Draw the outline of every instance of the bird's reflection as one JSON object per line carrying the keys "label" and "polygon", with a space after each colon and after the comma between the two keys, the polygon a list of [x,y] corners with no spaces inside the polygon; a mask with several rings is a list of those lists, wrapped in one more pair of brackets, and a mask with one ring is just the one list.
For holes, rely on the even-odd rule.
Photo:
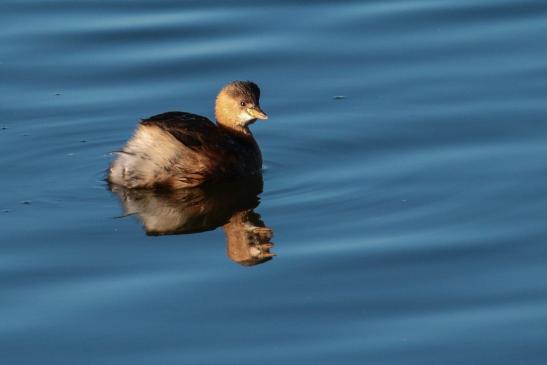
{"label": "bird's reflection", "polygon": [[192,233],[210,230],[223,226],[227,243],[227,255],[234,261],[242,265],[250,266],[266,262],[274,256],[269,249],[274,245],[270,242],[273,233],[253,210],[259,203],[258,195],[262,192],[263,181],[262,176],[258,175],[220,184],[210,184],[194,188],[169,191],[157,190],[142,190],[128,189],[114,185],[110,186],[111,191],[118,196],[122,204],[126,215],[137,215],[141,220],[148,235],[159,235]]}

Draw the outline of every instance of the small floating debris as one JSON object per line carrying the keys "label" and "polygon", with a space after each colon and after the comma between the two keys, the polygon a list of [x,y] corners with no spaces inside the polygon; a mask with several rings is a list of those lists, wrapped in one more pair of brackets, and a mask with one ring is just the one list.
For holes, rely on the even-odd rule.
{"label": "small floating debris", "polygon": [[8,128],[4,126],[0,128],[2,130],[7,130]]}
{"label": "small floating debris", "polygon": [[88,141],[84,139],[83,139],[79,141],[81,142],[79,143],[85,143]]}
{"label": "small floating debris", "polygon": [[22,203],[20,204],[29,205],[33,202],[29,200],[25,200],[20,202]]}
{"label": "small floating debris", "polygon": [[5,213],[9,213],[12,211],[9,209],[3,209],[2,212]]}
{"label": "small floating debris", "polygon": [[60,93],[56,93],[55,96],[60,96],[62,94]]}
{"label": "small floating debris", "polygon": [[347,98],[346,96],[342,95],[337,95],[333,96],[333,99],[336,100],[342,100]]}

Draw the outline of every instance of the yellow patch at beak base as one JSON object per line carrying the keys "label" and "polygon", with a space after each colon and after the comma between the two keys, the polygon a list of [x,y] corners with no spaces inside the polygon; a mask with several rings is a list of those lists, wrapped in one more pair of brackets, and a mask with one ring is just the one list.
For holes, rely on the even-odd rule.
{"label": "yellow patch at beak base", "polygon": [[264,120],[268,119],[268,118],[267,114],[263,112],[259,106],[253,106],[255,107],[247,108],[246,110],[248,114],[254,118],[262,120]]}

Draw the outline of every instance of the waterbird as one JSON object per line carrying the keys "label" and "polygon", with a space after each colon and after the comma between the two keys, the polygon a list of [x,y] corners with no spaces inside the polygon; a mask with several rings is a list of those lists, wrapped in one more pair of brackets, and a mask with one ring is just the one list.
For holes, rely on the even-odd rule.
{"label": "waterbird", "polygon": [[269,118],[260,106],[260,88],[252,81],[235,81],[223,86],[215,101],[215,110],[216,124],[206,117],[186,112],[167,112],[141,120],[132,136],[121,151],[117,151],[117,157],[110,166],[107,179],[109,183],[129,188],[157,188],[176,189],[194,187],[206,182],[217,181],[260,173],[262,166],[262,153],[249,127],[257,120],[265,120]]}

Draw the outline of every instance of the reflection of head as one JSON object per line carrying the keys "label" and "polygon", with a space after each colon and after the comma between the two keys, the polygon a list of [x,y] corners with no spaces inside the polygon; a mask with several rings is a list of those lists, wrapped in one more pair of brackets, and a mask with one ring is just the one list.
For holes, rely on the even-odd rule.
{"label": "reflection of head", "polygon": [[244,265],[253,265],[270,260],[273,254],[269,253],[269,249],[272,245],[269,241],[273,235],[272,230],[264,225],[258,214],[254,213],[252,209],[259,205],[258,195],[262,192],[262,176],[257,175],[221,184],[209,184],[194,188],[167,191],[157,190],[133,190],[114,185],[110,186],[111,190],[116,193],[124,207],[125,215],[137,215],[141,221],[148,235],[160,235],[192,233],[216,229],[220,226],[224,226],[227,242],[228,256],[234,261]]}
{"label": "reflection of head", "polygon": [[273,245],[270,241],[273,235],[273,231],[269,228],[265,226],[259,215],[251,210],[238,212],[231,217],[229,223],[224,225],[224,229],[227,242],[227,254],[233,261],[246,266],[250,266],[262,263],[270,260],[274,255],[269,250]]}

